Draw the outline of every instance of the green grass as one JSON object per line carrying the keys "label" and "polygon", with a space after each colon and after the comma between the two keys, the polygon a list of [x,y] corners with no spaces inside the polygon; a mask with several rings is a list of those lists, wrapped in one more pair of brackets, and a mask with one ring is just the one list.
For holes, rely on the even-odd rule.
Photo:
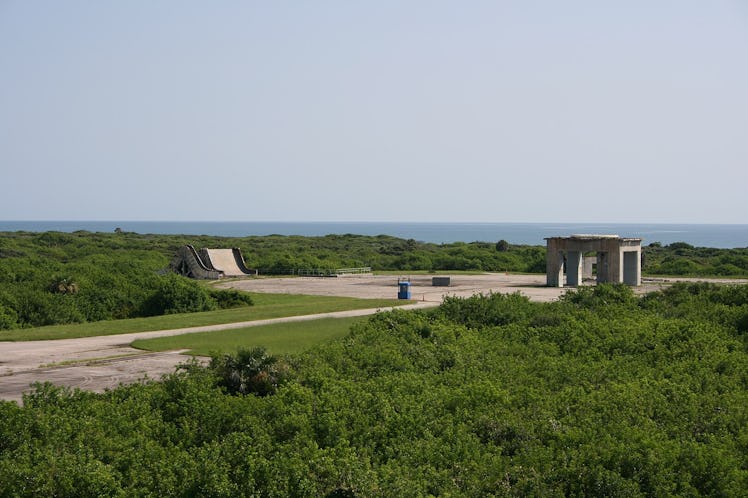
{"label": "green grass", "polygon": [[190,354],[206,356],[217,353],[234,353],[240,348],[263,346],[273,355],[300,353],[316,344],[345,336],[353,323],[367,319],[367,317],[352,317],[350,318],[327,318],[275,324],[220,331],[196,333],[150,339],[137,340],[131,345],[136,348],[151,351],[160,351],[188,349]]}
{"label": "green grass", "polygon": [[49,340],[110,335],[181,328],[302,315],[357,309],[378,308],[408,304],[409,301],[386,299],[362,299],[342,297],[278,294],[251,293],[254,306],[206,312],[168,315],[154,317],[84,323],[0,331],[0,341]]}

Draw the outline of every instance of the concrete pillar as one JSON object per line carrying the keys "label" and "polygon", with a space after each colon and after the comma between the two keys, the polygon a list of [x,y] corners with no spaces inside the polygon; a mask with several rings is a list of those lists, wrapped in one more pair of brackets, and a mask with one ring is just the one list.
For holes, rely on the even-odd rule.
{"label": "concrete pillar", "polygon": [[563,287],[563,255],[559,248],[558,242],[553,239],[547,239],[546,267],[547,277],[547,286],[552,287]]}
{"label": "concrete pillar", "polygon": [[632,286],[637,286],[641,285],[641,255],[640,251],[623,251],[623,283]]}
{"label": "concrete pillar", "polygon": [[598,251],[597,256],[597,268],[596,283],[602,283],[607,282],[608,274],[608,265],[609,257],[607,252],[602,251]]}
{"label": "concrete pillar", "polygon": [[608,258],[608,268],[606,274],[606,282],[616,283],[617,282],[622,282],[622,251],[617,239],[612,239],[614,240],[604,241],[607,248]]}
{"label": "concrete pillar", "polygon": [[596,256],[583,257],[583,279],[592,278],[594,265],[596,264],[597,260]]}
{"label": "concrete pillar", "polygon": [[581,251],[568,251],[567,256],[566,272],[567,276],[567,285],[572,286],[578,286],[582,284],[583,254]]}
{"label": "concrete pillar", "polygon": [[563,287],[564,277],[564,257],[563,252],[557,251],[558,252],[548,253],[547,258],[547,286],[552,287]]}

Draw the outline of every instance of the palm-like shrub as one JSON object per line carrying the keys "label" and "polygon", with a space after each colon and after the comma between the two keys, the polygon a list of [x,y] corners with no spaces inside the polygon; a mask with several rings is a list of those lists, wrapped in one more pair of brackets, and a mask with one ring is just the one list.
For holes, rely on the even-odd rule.
{"label": "palm-like shrub", "polygon": [[79,290],[79,286],[77,282],[73,281],[71,277],[56,278],[50,285],[49,289],[52,293],[61,294],[76,294]]}
{"label": "palm-like shrub", "polygon": [[213,357],[210,366],[219,378],[219,384],[232,394],[254,394],[260,396],[265,396],[274,393],[286,376],[287,368],[285,364],[279,361],[277,357],[268,354],[263,346],[250,349],[239,349],[235,355],[229,354]]}

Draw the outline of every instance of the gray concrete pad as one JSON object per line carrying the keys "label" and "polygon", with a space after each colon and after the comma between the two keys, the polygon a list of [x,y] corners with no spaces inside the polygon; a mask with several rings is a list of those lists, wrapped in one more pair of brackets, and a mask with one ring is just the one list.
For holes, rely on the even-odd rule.
{"label": "gray concrete pad", "polygon": [[432,286],[432,275],[409,275],[405,272],[402,276],[392,275],[361,275],[338,277],[257,278],[220,283],[218,287],[233,288],[253,292],[339,296],[363,298],[380,298],[397,299],[398,279],[403,278],[410,280],[412,299],[418,301],[440,303],[445,296],[456,296],[465,297],[480,293],[509,293],[518,292],[536,301],[553,301],[569,289],[546,287],[545,275],[520,275],[496,273],[472,275],[466,274],[454,274],[450,276],[451,285],[447,287]]}

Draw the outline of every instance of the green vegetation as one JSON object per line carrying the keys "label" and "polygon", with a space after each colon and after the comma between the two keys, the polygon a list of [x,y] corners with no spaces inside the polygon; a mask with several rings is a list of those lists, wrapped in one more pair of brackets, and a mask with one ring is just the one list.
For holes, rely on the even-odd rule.
{"label": "green vegetation", "polygon": [[748,248],[726,249],[695,247],[683,242],[678,242],[665,246],[658,243],[653,243],[643,248],[644,256],[643,271],[651,275],[702,276],[735,276],[744,277],[748,276]]}
{"label": "green vegetation", "polygon": [[185,244],[217,248],[240,247],[249,266],[260,269],[263,274],[288,274],[299,269],[326,269],[369,266],[377,270],[409,271],[466,270],[478,271],[491,270],[542,271],[544,264],[544,249],[538,247],[508,246],[497,252],[495,244],[483,243],[435,245],[383,236],[332,235],[324,237],[293,237],[277,236],[236,238],[174,235],[143,235],[122,232],[109,234],[82,232],[71,233],[49,232],[39,234],[26,232],[0,233],[0,330],[93,322],[190,312],[199,312],[249,305],[249,301],[236,291],[218,291],[199,283],[164,273],[177,248]]}
{"label": "green vegetation", "polygon": [[96,394],[41,385],[24,399],[25,405],[0,402],[0,496],[621,496],[743,496],[748,488],[748,286],[681,285],[643,298],[636,297],[628,287],[607,285],[579,289],[557,303],[533,303],[518,295],[494,295],[447,299],[443,306],[429,311],[380,313],[353,326],[349,334],[299,355],[279,356],[254,347],[216,357],[210,369],[191,364],[164,379]]}
{"label": "green vegetation", "polygon": [[545,272],[545,248],[533,246],[510,245],[504,250],[497,250],[496,243],[481,242],[440,244],[418,242],[412,239],[405,240],[382,235],[374,237],[347,234],[349,235],[330,235],[323,237],[291,237],[275,236],[250,238],[242,248],[248,264],[260,269],[263,273],[286,273],[293,268],[332,268],[370,266],[376,271],[385,270],[411,271],[416,270],[434,271],[445,270]]}
{"label": "green vegetation", "polygon": [[[199,247],[240,248],[248,265],[266,274],[283,275],[302,269],[327,269],[370,266],[376,271],[409,272],[503,271],[541,273],[545,271],[545,247],[513,245],[506,241],[439,244],[424,243],[387,236],[331,235],[320,237],[283,236],[278,235],[235,238],[175,235],[142,235],[131,233],[91,233],[82,231],[73,233],[0,233],[0,330],[94,322],[170,314],[200,312],[246,306],[252,303],[237,291],[218,291],[206,285],[164,273],[177,248],[188,243]],[[732,276],[748,276],[748,249],[718,249],[696,248],[682,242],[664,246],[654,243],[644,248],[644,273],[649,275]]]}
{"label": "green vegetation", "polygon": [[67,324],[223,309],[252,305],[251,298],[236,291],[218,291],[172,274],[161,274],[169,261],[168,251],[151,243],[154,237],[119,234],[94,234],[79,232],[72,234],[52,232],[38,234],[22,233],[0,233],[0,329],[24,328],[58,324]]}
{"label": "green vegetation", "polygon": [[150,339],[137,340],[132,343],[133,347],[150,351],[162,351],[188,349],[190,354],[208,356],[217,353],[234,353],[243,348],[264,347],[271,353],[276,355],[301,353],[320,343],[347,335],[352,325],[357,322],[366,321],[366,317],[355,317],[351,318],[328,318],[298,322],[281,323],[220,331],[188,334]]}
{"label": "green vegetation", "polygon": [[153,317],[116,320],[77,324],[58,325],[26,329],[20,329],[0,331],[0,340],[9,341],[63,339],[79,337],[86,337],[182,328],[248,321],[359,309],[382,308],[407,304],[407,300],[367,299],[325,296],[248,293],[255,305],[251,307],[237,308],[195,313],[173,314]]}
{"label": "green vegetation", "polygon": [[288,365],[274,356],[269,355],[263,347],[257,347],[250,349],[240,349],[234,354],[218,355],[213,357],[210,364],[210,368],[217,377],[217,385],[225,389],[228,394],[241,395],[253,394],[259,396],[265,396],[276,393],[279,385],[286,380],[289,370]]}

